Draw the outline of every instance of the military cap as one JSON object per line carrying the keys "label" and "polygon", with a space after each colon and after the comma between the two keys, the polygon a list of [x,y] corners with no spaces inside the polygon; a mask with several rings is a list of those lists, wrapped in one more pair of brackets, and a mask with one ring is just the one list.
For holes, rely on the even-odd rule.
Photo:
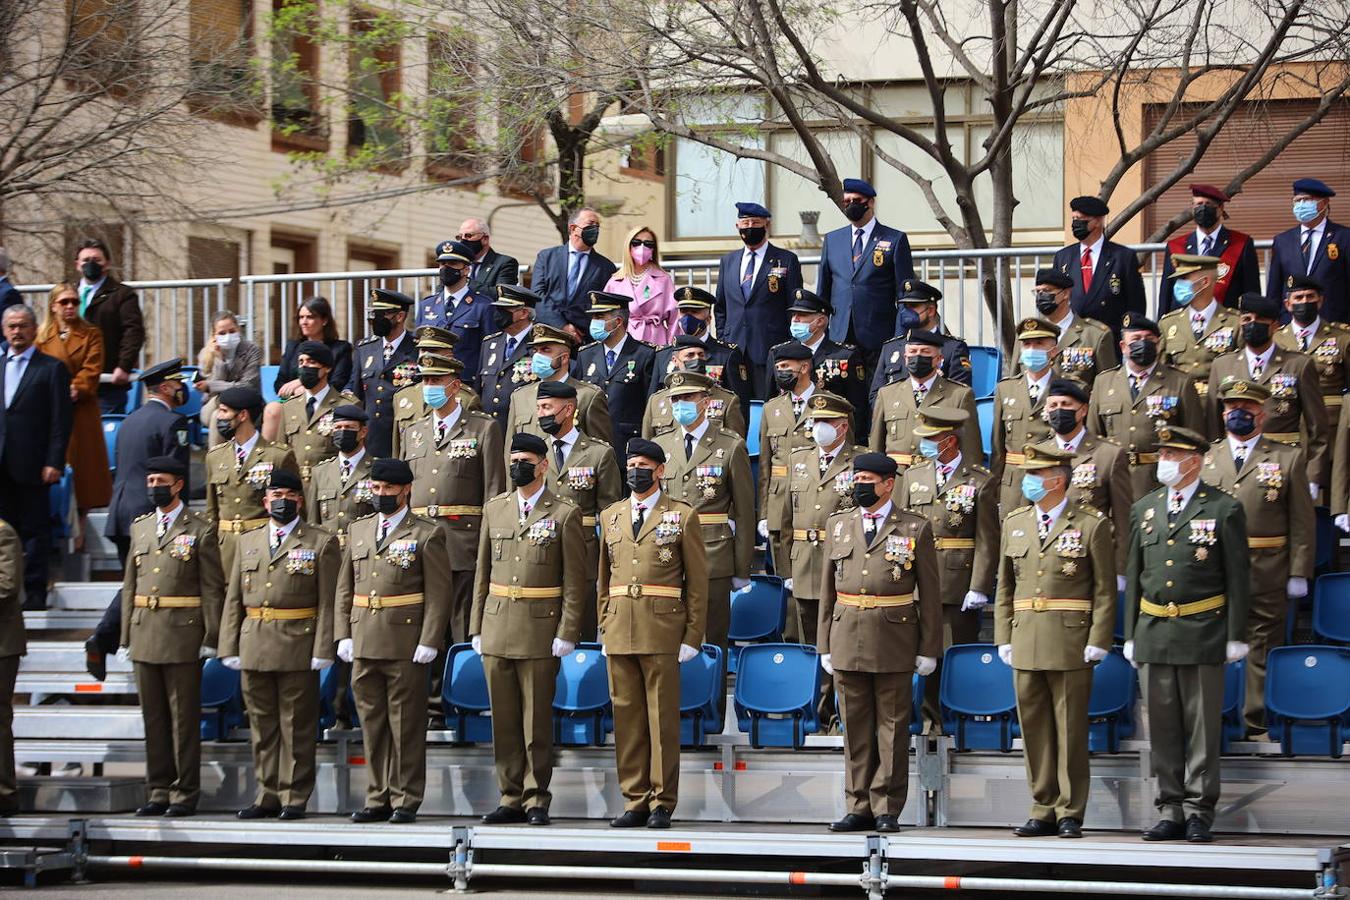
{"label": "military cap", "polygon": [[540,381],[537,393],[537,398],[565,399],[574,400],[578,397],[576,388],[565,380],[559,381]]}
{"label": "military cap", "polygon": [[883,453],[875,452],[867,452],[855,456],[853,460],[853,471],[858,472],[869,472],[879,475],[884,478],[895,477],[898,470],[898,464],[891,457]]}
{"label": "military cap", "polygon": [[292,490],[303,494],[304,485],[300,477],[290,470],[280,467],[274,467],[271,473],[268,488]]}
{"label": "military cap", "polygon": [[147,474],[165,474],[180,478],[186,478],[188,471],[187,464],[175,457],[166,455],[152,457],[146,460],[145,467]]}
{"label": "military cap", "polygon": [[586,313],[593,316],[619,311],[626,314],[632,298],[622,294],[599,291],[590,291],[589,296],[589,304]]}
{"label": "military cap", "polygon": [[334,363],[333,354],[330,348],[323,343],[318,341],[307,340],[298,345],[296,356],[308,356],[313,362],[325,367],[331,368]]}
{"label": "military cap", "polygon": [[553,326],[541,323],[534,324],[530,331],[531,338],[529,342],[529,346],[538,346],[550,344],[562,344],[571,349],[575,349],[575,345],[571,336],[566,332]]}
{"label": "military cap", "polygon": [[1307,194],[1313,196],[1329,198],[1336,196],[1336,192],[1322,181],[1312,178],[1301,178],[1293,182],[1293,194]]}
{"label": "military cap", "polygon": [[1157,323],[1140,313],[1130,311],[1125,313],[1122,319],[1122,331],[1148,331],[1156,336],[1160,336],[1160,331]]}
{"label": "military cap", "polygon": [[664,451],[660,445],[650,440],[638,437],[634,437],[629,440],[626,449],[626,457],[630,459],[636,456],[643,457],[662,465],[667,461]]}
{"label": "military cap", "polygon": [[218,394],[219,404],[237,411],[261,411],[264,405],[264,401],[260,392],[255,388],[244,386],[233,386]]}
{"label": "military cap", "polygon": [[414,333],[415,342],[418,349],[439,349],[452,350],[459,340],[459,336],[448,329],[430,325],[424,325],[417,328]]}
{"label": "military cap", "polygon": [[510,452],[526,452],[541,456],[547,455],[547,445],[544,440],[536,435],[526,432],[517,432],[512,438],[510,445]]}
{"label": "military cap", "polygon": [[810,348],[798,341],[792,340],[774,347],[775,360],[792,360],[796,361],[813,359],[813,355]]}
{"label": "military cap", "polygon": [[907,343],[911,343],[938,348],[942,348],[945,343],[945,337],[927,330],[912,329],[906,334],[905,339]]}
{"label": "military cap", "polygon": [[1201,183],[1194,183],[1190,185],[1190,191],[1193,198],[1202,198],[1212,200],[1218,203],[1227,203],[1231,198],[1222,189],[1214,185]]}
{"label": "military cap", "polygon": [[1208,448],[1208,442],[1199,434],[1189,429],[1176,426],[1164,426],[1158,430],[1158,447],[1175,449],[1203,454]]}
{"label": "military cap", "polygon": [[1046,268],[1037,270],[1035,277],[1035,285],[1049,285],[1058,288],[1071,288],[1073,285],[1073,281],[1068,275],[1053,268]]}
{"label": "military cap", "polygon": [[182,370],[183,362],[182,358],[174,358],[156,364],[145,369],[139,377],[140,382],[147,387],[152,387],[167,380],[176,380],[181,381],[185,380],[185,375]]}
{"label": "military cap", "polygon": [[794,291],[793,302],[788,308],[788,312],[796,312],[812,314],[823,313],[829,315],[832,310],[831,304],[810,290],[803,288],[799,288]]}
{"label": "military cap", "polygon": [[448,354],[424,353],[419,356],[418,363],[419,374],[423,376],[432,375],[460,375],[464,369],[464,365],[462,361]]}
{"label": "military cap", "polygon": [[493,301],[491,305],[501,307],[517,308],[522,307],[535,308],[540,299],[539,295],[532,291],[517,285],[505,284],[498,284],[497,289],[497,299]]}
{"label": "military cap", "polygon": [[1110,212],[1106,203],[1096,196],[1085,195],[1072,198],[1069,204],[1071,210],[1090,217],[1100,217],[1105,216]]}
{"label": "military cap", "polygon": [[751,202],[737,202],[735,205],[737,210],[738,218],[758,217],[761,218],[771,218],[772,214],[768,209],[759,203]]}
{"label": "military cap", "polygon": [[918,279],[906,279],[902,286],[903,290],[899,301],[903,303],[918,303],[935,302],[941,300],[943,294],[938,289]]}
{"label": "military cap", "polygon": [[457,262],[471,263],[475,254],[471,252],[471,249],[461,242],[452,240],[447,240],[439,243],[436,248],[436,258],[438,262]]}
{"label": "military cap", "polygon": [[678,289],[676,293],[677,307],[681,309],[711,309],[715,302],[715,296],[706,290],[693,286],[685,286]]}
{"label": "military cap", "polygon": [[1047,397],[1056,396],[1068,397],[1084,404],[1089,403],[1089,396],[1083,385],[1073,379],[1059,378],[1053,378],[1049,384],[1046,395]]}
{"label": "military cap", "polygon": [[398,311],[407,310],[414,302],[412,298],[407,295],[397,291],[380,288],[373,288],[370,297],[370,308],[372,312],[389,311]]}
{"label": "military cap", "polygon": [[711,377],[701,373],[678,371],[667,374],[665,382],[671,396],[677,396],[694,393],[709,392],[716,383]]}
{"label": "military cap", "polygon": [[1206,271],[1217,268],[1221,261],[1218,257],[1182,254],[1174,254],[1172,258],[1175,275],[1180,276],[1200,271]]}
{"label": "military cap", "polygon": [[1060,328],[1052,322],[1036,317],[1028,317],[1018,323],[1016,336],[1018,340],[1026,340],[1038,338],[1052,338],[1057,340],[1060,335]]}
{"label": "military cap", "polygon": [[692,335],[682,334],[676,336],[672,345],[678,349],[691,347],[706,350],[707,348],[705,343],[697,337]]}
{"label": "military cap", "polygon": [[1035,470],[1065,466],[1071,466],[1074,459],[1073,451],[1065,450],[1052,443],[1048,444],[1028,444],[1023,449],[1025,460],[1021,468],[1028,470]]}
{"label": "military cap", "polygon": [[1313,290],[1321,294],[1325,293],[1324,285],[1320,280],[1311,276],[1302,274],[1296,274],[1289,277],[1287,282],[1286,293],[1298,290]]}
{"label": "military cap", "polygon": [[408,463],[402,459],[392,458],[378,458],[373,461],[370,470],[370,477],[372,481],[380,482],[397,485],[407,485],[412,483],[414,478],[412,470]]}
{"label": "military cap", "polygon": [[914,435],[920,437],[931,437],[958,429],[963,426],[969,417],[967,412],[958,408],[935,406],[917,410],[919,422],[912,430]]}
{"label": "military cap", "polygon": [[1269,389],[1260,383],[1230,376],[1224,378],[1218,389],[1219,401],[1246,400],[1262,403],[1271,396]]}
{"label": "military cap", "polygon": [[859,194],[871,198],[875,198],[878,194],[871,184],[862,179],[856,178],[844,178],[842,184],[843,192]]}
{"label": "military cap", "polygon": [[1245,292],[1239,296],[1237,306],[1238,311],[1252,314],[1262,318],[1277,320],[1280,316],[1280,302],[1257,292]]}
{"label": "military cap", "polygon": [[850,402],[842,397],[826,392],[814,393],[808,402],[808,417],[813,419],[834,418],[846,418],[852,414],[854,407]]}
{"label": "military cap", "polygon": [[333,409],[333,417],[335,421],[351,421],[365,424],[369,419],[369,414],[360,406],[353,404],[344,404]]}

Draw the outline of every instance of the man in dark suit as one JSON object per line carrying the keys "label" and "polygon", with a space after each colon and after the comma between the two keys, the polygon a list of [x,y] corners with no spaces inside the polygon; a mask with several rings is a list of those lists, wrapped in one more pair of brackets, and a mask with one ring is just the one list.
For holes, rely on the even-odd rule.
{"label": "man in dark suit", "polygon": [[1109,209],[1105,202],[1094,196],[1079,196],[1070,201],[1072,233],[1078,242],[1063,248],[1055,254],[1053,266],[1074,280],[1069,303],[1074,313],[1094,319],[1108,326],[1118,341],[1120,336],[1122,319],[1127,310],[1144,315],[1146,302],[1143,281],[1135,253],[1129,248],[1105,239],[1104,228]]}
{"label": "man in dark suit", "polygon": [[[679,313],[677,339],[681,334],[693,337],[703,344],[706,352],[706,373],[734,393],[739,399],[743,417],[748,422],[751,393],[747,363],[741,349],[736,345],[722,341],[710,334],[709,326],[713,318],[714,295],[706,290],[691,286],[684,286],[675,293]],[[673,343],[657,350],[653,368],[653,375],[648,390],[649,397],[663,389],[665,376],[680,368],[673,359],[677,346]]]}
{"label": "man in dark suit", "polygon": [[63,475],[73,412],[70,394],[70,375],[63,362],[37,351],[35,344],[37,324],[33,311],[24,304],[6,309],[1,320],[7,345],[0,380],[4,403],[0,418],[0,516],[18,531],[24,546],[25,609],[44,609],[46,605],[47,577],[51,530],[48,491]]}
{"label": "man in dark suit", "polygon": [[472,289],[469,278],[473,249],[460,241],[443,241],[435,247],[442,290],[419,300],[417,312],[417,326],[430,325],[450,330],[458,339],[452,352],[454,356],[465,364],[465,371],[477,373],[483,339],[496,330],[491,296],[479,293]]}
{"label": "man in dark suit", "polygon": [[[355,395],[370,417],[367,445],[369,452],[376,458],[389,457],[392,453],[394,418],[394,397],[397,391],[417,380],[417,352],[414,339],[405,329],[413,299],[397,291],[375,288],[370,298],[369,319],[373,336],[360,343],[356,348],[354,372],[346,390]],[[483,306],[490,309],[490,305],[484,301]]]}
{"label": "man in dark suit", "polygon": [[1260,292],[1259,264],[1253,240],[1249,235],[1227,228],[1222,222],[1228,217],[1224,206],[1231,198],[1217,186],[1197,183],[1191,185],[1193,218],[1196,226],[1194,230],[1175,236],[1167,242],[1167,250],[1164,261],[1164,274],[1158,301],[1158,320],[1169,311],[1188,305],[1174,298],[1175,273],[1172,259],[1176,255],[1216,257],[1220,259],[1214,289],[1214,298],[1227,307],[1235,307],[1238,295],[1249,292]]}
{"label": "man in dark suit", "polygon": [[82,317],[99,327],[103,337],[104,365],[99,391],[100,406],[103,413],[124,413],[132,373],[138,366],[145,335],[143,320],[136,293],[107,274],[112,259],[108,245],[98,239],[85,239],[80,242],[75,263],[82,276],[78,287]]}
{"label": "man in dark suit", "polygon": [[516,285],[519,280],[519,265],[516,259],[497,252],[491,248],[489,226],[486,220],[470,217],[463,222],[455,239],[471,251],[469,286],[474,292],[496,297],[496,288],[499,284]]}
{"label": "man in dark suit", "polygon": [[614,263],[593,249],[600,235],[600,216],[594,209],[582,208],[569,218],[567,243],[542,250],[535,261],[530,288],[543,300],[536,309],[536,321],[562,329],[572,336],[578,345],[585,343],[590,317],[585,308],[590,291],[602,290],[617,269]]}
{"label": "man in dark suit", "polygon": [[627,334],[629,296],[596,291],[590,293],[591,335],[596,341],[581,348],[572,367],[573,376],[596,386],[605,392],[612,420],[613,436],[612,444],[618,463],[627,464],[623,449],[632,437],[639,435],[648,397],[656,351],[654,347]]}
{"label": "man in dark suit", "polygon": [[740,347],[745,355],[749,369],[752,396],[764,400],[775,392],[772,383],[772,363],[767,359],[769,349],[789,339],[788,306],[802,282],[800,261],[795,253],[775,246],[768,241],[769,210],[756,202],[738,202],[736,206],[738,214],[736,228],[745,248],[725,254],[720,261],[715,307],[715,315],[718,335]]}
{"label": "man in dark suit", "polygon": [[940,320],[938,304],[943,295],[934,287],[916,278],[904,282],[896,324],[896,336],[883,344],[877,367],[872,373],[869,400],[874,399],[882,387],[908,377],[904,359],[908,332],[923,331],[941,336],[945,340],[941,349],[943,377],[957,383],[971,387],[973,376],[967,343],[951,334]]}
{"label": "man in dark suit", "polygon": [[23,304],[23,296],[10,281],[9,276],[11,265],[10,257],[4,248],[0,246],[0,313],[10,306]]}
{"label": "man in dark suit", "polygon": [[1329,220],[1329,202],[1336,192],[1318,179],[1302,178],[1293,183],[1293,213],[1301,224],[1276,236],[1269,257],[1266,296],[1281,303],[1294,275],[1307,275],[1320,281],[1324,288],[1324,300],[1319,313],[1324,320],[1343,322],[1350,321],[1350,243],[1350,229]]}
{"label": "man in dark suit", "polygon": [[829,232],[824,238],[816,293],[834,308],[829,337],[837,342],[853,344],[862,350],[868,370],[875,369],[883,341],[893,336],[898,300],[905,281],[914,277],[909,241],[904,232],[882,225],[875,218],[876,191],[869,183],[860,179],[844,179],[843,212],[852,225]]}

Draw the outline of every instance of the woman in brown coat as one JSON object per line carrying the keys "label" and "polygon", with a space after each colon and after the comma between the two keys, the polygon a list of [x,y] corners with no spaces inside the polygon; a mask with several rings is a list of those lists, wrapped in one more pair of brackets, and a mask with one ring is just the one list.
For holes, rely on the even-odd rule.
{"label": "woman in brown coat", "polygon": [[48,313],[38,335],[37,350],[65,362],[71,376],[70,390],[73,407],[73,419],[67,461],[73,468],[76,501],[80,516],[80,527],[75,546],[82,549],[89,509],[107,506],[111,498],[112,480],[103,432],[98,396],[99,376],[103,369],[104,355],[103,339],[99,329],[80,316],[78,293],[73,285],[62,283],[55,286],[49,296]]}

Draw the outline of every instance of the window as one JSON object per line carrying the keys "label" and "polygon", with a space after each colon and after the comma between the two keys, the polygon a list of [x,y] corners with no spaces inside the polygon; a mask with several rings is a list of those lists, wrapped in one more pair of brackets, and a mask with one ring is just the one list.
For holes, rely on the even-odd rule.
{"label": "window", "polygon": [[189,14],[189,106],[193,111],[238,124],[254,125],[261,114],[261,90],[253,51],[252,0],[191,0]]}
{"label": "window", "polygon": [[328,147],[326,126],[321,116],[317,76],[319,65],[319,50],[308,35],[312,27],[311,8],[304,0],[273,0],[272,77],[271,111],[273,130],[273,149],[282,152],[294,150],[323,151]]}
{"label": "window", "polygon": [[400,44],[401,24],[387,13],[368,10],[353,10],[351,24],[351,43],[349,55],[349,99],[347,152],[349,156],[366,155],[374,162],[397,168],[402,166],[406,150],[398,118],[401,49]]}
{"label": "window", "polygon": [[479,168],[482,147],[477,134],[478,126],[475,85],[477,66],[473,63],[475,48],[469,39],[440,32],[432,32],[428,40],[427,129],[427,169],[434,177],[455,178],[470,175]]}
{"label": "window", "polygon": [[67,65],[64,72],[68,79],[93,91],[121,97],[136,93],[138,77],[144,68],[137,36],[143,20],[138,0],[67,0]]}
{"label": "window", "polygon": [[[253,309],[248,311],[250,317],[257,315],[257,321],[250,321],[249,333],[253,341],[264,348],[268,359],[279,359],[283,349],[283,335],[294,335],[294,314],[300,301],[319,292],[314,280],[295,283],[284,282],[269,284],[270,291],[263,310]],[[318,252],[316,239],[309,236],[280,234],[273,231],[270,241],[271,274],[278,275],[312,272],[316,271]],[[336,297],[328,297],[333,304],[334,315],[341,319],[346,308]],[[267,338],[267,322],[270,322],[270,348]],[[343,323],[339,321],[339,331],[343,332]]]}
{"label": "window", "polygon": [[79,243],[86,239],[101,239],[111,251],[112,257],[109,261],[115,277],[119,280],[130,280],[130,248],[128,244],[126,228],[122,225],[93,222],[66,224],[63,235],[64,259],[67,273],[64,277],[70,280],[79,276],[74,263]]}

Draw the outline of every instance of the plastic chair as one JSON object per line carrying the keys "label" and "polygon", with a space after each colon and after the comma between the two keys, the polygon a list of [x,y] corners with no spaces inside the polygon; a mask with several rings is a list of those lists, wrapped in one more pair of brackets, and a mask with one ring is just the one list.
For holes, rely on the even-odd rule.
{"label": "plastic chair", "polygon": [[753,644],[742,649],[739,673],[736,680],[734,698],[740,731],[749,733],[751,746],[757,749],[765,746],[803,748],[806,735],[820,730],[816,709],[820,684],[819,657],[815,647],[784,643]]}
{"label": "plastic chair", "polygon": [[1221,753],[1227,753],[1231,742],[1244,740],[1246,728],[1243,711],[1245,703],[1245,661],[1240,660],[1226,665],[1224,671],[1224,693],[1222,705],[1222,716]]}
{"label": "plastic chair", "polygon": [[340,680],[337,675],[338,666],[334,664],[322,669],[319,676],[319,734],[321,740],[323,732],[335,726],[337,721],[335,704]]}
{"label": "plastic chair", "polygon": [[1114,650],[1093,669],[1092,687],[1089,703],[1089,752],[1118,753],[1121,739],[1132,737],[1135,731],[1134,710],[1138,675],[1120,651]]}
{"label": "plastic chair", "polygon": [[1000,373],[1000,355],[997,348],[984,346],[969,346],[969,354],[972,371],[972,388],[977,399],[993,397]]}
{"label": "plastic chair", "polygon": [[760,454],[759,434],[765,400],[752,400],[750,403],[747,427],[746,450],[752,460],[757,459]]}
{"label": "plastic chair", "polygon": [[116,471],[116,451],[117,435],[122,423],[126,419],[126,414],[102,414],[101,419],[106,449],[110,470]]}
{"label": "plastic chair", "polygon": [[752,575],[749,586],[739,591],[733,591],[730,597],[730,622],[728,631],[729,651],[728,663],[730,672],[737,672],[740,647],[735,643],[759,643],[767,641],[781,641],[786,621],[787,593],[783,578],[769,575]]}
{"label": "plastic chair", "polygon": [[951,646],[944,655],[940,688],[940,703],[945,733],[955,736],[955,750],[994,749],[1009,752],[1016,733],[1016,699],[1011,668],[1001,661],[993,644],[966,644]]}
{"label": "plastic chair", "polygon": [[681,746],[686,747],[701,747],[704,743],[709,724],[718,724],[718,696],[722,683],[723,655],[720,647],[712,644],[703,644],[701,653],[693,659],[680,665],[681,708]]}
{"label": "plastic chair", "polygon": [[144,387],[139,378],[141,370],[137,369],[133,369],[131,373],[132,380],[128,387],[126,402],[123,412],[124,415],[128,415],[136,410],[142,404],[144,397]]}
{"label": "plastic chair", "polygon": [[200,731],[202,740],[225,740],[233,728],[242,726],[244,722],[240,673],[227,667],[217,658],[206,659],[203,665],[201,683],[201,710]]}
{"label": "plastic chair", "polygon": [[64,469],[61,480],[49,489],[49,508],[52,531],[52,539],[56,541],[69,537],[71,533],[71,524],[70,509],[73,496],[73,468],[68,465]]}
{"label": "plastic chair", "polygon": [[1278,737],[1282,751],[1286,756],[1307,755],[1327,755],[1340,759],[1350,719],[1350,648],[1325,645],[1298,645],[1271,649],[1267,657],[1266,702],[1268,726],[1272,738]]}
{"label": "plastic chair", "polygon": [[1125,637],[1125,625],[1126,605],[1124,592],[1120,591],[1117,595],[1117,599],[1113,637],[1114,641],[1119,644],[1123,644]]}
{"label": "plastic chair", "polygon": [[275,381],[280,369],[280,365],[264,365],[259,368],[260,380],[260,390],[265,402],[274,402],[280,399],[275,389]]}
{"label": "plastic chair", "polygon": [[611,726],[607,720],[612,706],[608,688],[607,662],[598,643],[581,643],[573,652],[561,660],[553,704],[554,709],[555,743],[568,746],[602,745]]}
{"label": "plastic chair", "polygon": [[458,740],[463,743],[483,743],[492,741],[490,702],[482,659],[469,643],[460,643],[451,646],[447,653],[442,682],[442,709],[447,726],[456,732]]}
{"label": "plastic chair", "polygon": [[994,426],[994,420],[993,397],[976,399],[977,414],[983,449],[987,461],[992,451],[992,430]]}
{"label": "plastic chair", "polygon": [[1330,643],[1350,643],[1350,572],[1325,574],[1319,577],[1314,585],[1312,622],[1314,634],[1318,640]]}
{"label": "plastic chair", "polygon": [[[913,676],[911,688],[912,692],[911,717],[909,728],[909,734],[918,736],[922,734],[924,725],[922,710],[922,705],[926,684],[926,676],[920,676],[916,672]],[[838,709],[838,703],[836,698],[836,709]]]}

